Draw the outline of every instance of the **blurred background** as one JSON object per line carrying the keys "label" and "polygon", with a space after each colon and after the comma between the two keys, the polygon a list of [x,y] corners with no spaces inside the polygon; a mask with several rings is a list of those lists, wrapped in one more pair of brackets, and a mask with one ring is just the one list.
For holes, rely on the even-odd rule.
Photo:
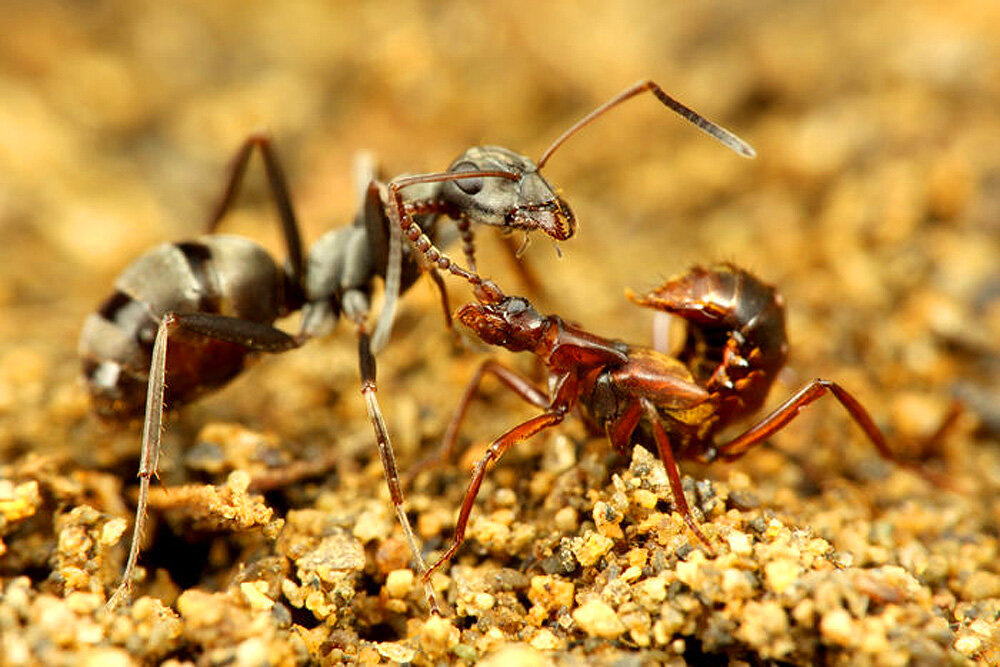
{"label": "blurred background", "polygon": [[[155,243],[198,235],[223,184],[226,166],[243,137],[262,127],[273,132],[308,243],[350,221],[356,206],[350,161],[359,150],[374,151],[389,174],[442,170],[471,144],[501,144],[536,158],[573,121],[638,79],[652,78],[677,98],[752,143],[760,157],[742,160],[645,95],[617,109],[561,147],[544,171],[579,216],[579,233],[556,253],[548,239],[536,238],[524,257],[543,277],[540,305],[603,334],[648,341],[651,315],[625,302],[622,288],[643,289],[698,262],[732,260],[780,287],[788,302],[792,360],[771,402],[815,376],[841,379],[902,440],[930,432],[955,394],[968,404],[978,435],[994,439],[1000,427],[997,348],[1000,330],[1000,4],[990,0],[789,3],[710,0],[696,3],[560,1],[537,3],[239,1],[198,2],[5,0],[0,12],[0,463],[70,449],[60,464],[135,469],[137,434],[110,435],[93,424],[77,374],[76,341],[80,326],[126,264]],[[343,327],[331,341],[261,362],[253,378],[192,407],[167,436],[187,439],[208,419],[232,419],[308,447],[326,446],[332,434],[358,433],[353,452],[370,460],[369,428],[358,400],[354,342]],[[479,355],[462,353],[443,328],[432,289],[420,285],[404,298],[400,323],[381,361],[382,397],[404,462],[439,433]],[[282,255],[273,210],[255,160],[244,193],[223,229],[251,236]],[[854,455],[793,437],[822,427],[843,435],[852,428],[836,407],[806,413],[784,438],[786,451],[801,447],[818,468],[843,466]],[[489,230],[480,232],[481,268],[512,291],[520,286]],[[944,454],[959,470],[978,466],[967,437]],[[480,438],[511,422],[512,414],[484,415]],[[768,474],[793,474],[779,455]],[[455,306],[468,297],[463,285],[450,286]],[[769,466],[763,451],[749,465]],[[978,467],[999,479],[993,462]]]}

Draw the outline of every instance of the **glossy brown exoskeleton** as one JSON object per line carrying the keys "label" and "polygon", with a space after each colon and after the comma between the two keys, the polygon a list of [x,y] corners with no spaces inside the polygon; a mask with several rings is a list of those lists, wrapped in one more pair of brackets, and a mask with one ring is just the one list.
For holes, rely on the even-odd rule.
{"label": "glossy brown exoskeleton", "polygon": [[[653,443],[665,467],[677,508],[692,532],[711,549],[710,543],[695,522],[682,489],[676,460],[735,460],[789,423],[803,407],[831,392],[885,459],[899,463],[886,439],[864,407],[838,383],[815,378],[775,410],[736,437],[718,443],[720,430],[759,411],[788,354],[783,301],[775,289],[734,265],[724,264],[705,268],[697,267],[643,295],[628,294],[632,302],[678,315],[687,322],[688,333],[684,347],[676,357],[650,348],[599,337],[554,315],[542,316],[522,297],[500,295],[494,284],[481,303],[466,305],[457,312],[457,319],[488,344],[535,354],[548,370],[548,387],[544,390],[514,371],[490,360],[481,365],[468,387],[445,436],[441,456],[446,457],[453,446],[459,424],[482,378],[489,373],[543,412],[499,436],[475,466],[457,519],[454,537],[448,549],[429,570],[434,571],[454,555],[463,540],[469,516],[487,469],[515,444],[562,421],[573,408],[580,407],[588,424],[606,435],[615,449],[625,455],[638,441]],[[936,482],[940,480],[917,466],[912,467]]]}

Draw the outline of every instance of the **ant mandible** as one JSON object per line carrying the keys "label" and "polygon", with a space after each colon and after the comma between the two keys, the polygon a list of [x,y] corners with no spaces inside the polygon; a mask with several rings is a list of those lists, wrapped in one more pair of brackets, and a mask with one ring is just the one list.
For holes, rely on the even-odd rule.
{"label": "ant mandible", "polygon": [[[599,337],[554,315],[542,316],[522,297],[500,295],[494,285],[485,302],[463,306],[455,317],[484,342],[518,352],[533,352],[549,371],[547,392],[522,375],[490,359],[482,364],[468,385],[443,440],[439,460],[448,457],[467,409],[484,375],[490,375],[543,412],[497,437],[474,467],[456,522],[452,543],[430,568],[427,576],[448,561],[462,544],[471,510],[487,470],[515,444],[563,421],[572,408],[580,406],[586,423],[597,433],[604,433],[618,453],[625,455],[639,442],[654,445],[664,465],[676,506],[689,529],[714,553],[710,543],[696,523],[683,492],[676,460],[733,461],[787,425],[803,408],[828,393],[834,396],[885,459],[912,469],[940,486],[947,480],[915,464],[898,460],[884,435],[862,404],[837,382],[816,378],[769,414],[736,437],[719,444],[715,439],[722,429],[759,411],[787,356],[784,303],[777,291],[746,271],[727,263],[706,268],[696,267],[644,295],[626,294],[634,303],[680,316],[688,325],[684,347],[676,357],[650,348]],[[935,435],[941,434],[957,415],[954,408]]]}
{"label": "ant mandible", "polygon": [[[437,269],[447,269],[477,283],[472,223],[491,225],[507,232],[540,230],[557,241],[571,238],[577,226],[571,210],[538,171],[570,135],[620,103],[645,91],[738,153],[752,158],[753,150],[741,140],[670,97],[649,80],[632,86],[573,125],[550,146],[538,163],[500,146],[471,147],[445,172],[383,180],[372,164],[355,172],[363,201],[352,225],[326,233],[304,257],[299,227],[284,173],[269,135],[250,135],[235,155],[224,192],[207,225],[207,235],[194,240],[160,245],[134,260],[117,279],[114,291],[85,322],[79,345],[85,381],[99,416],[120,422],[144,415],[136,515],[123,581],[108,603],[112,607],[127,596],[138,559],[147,510],[150,480],[156,476],[164,409],[177,408],[230,382],[254,354],[285,352],[333,329],[341,314],[353,324],[357,336],[362,393],[373,428],[393,506],[423,580],[428,572],[406,513],[393,450],[377,398],[375,353],[384,346],[390,332],[397,296],[413,285],[423,270],[428,269],[440,292],[446,317],[450,316],[444,286]],[[288,261],[282,269],[261,246],[245,238],[214,233],[237,196],[247,165],[255,149],[260,152],[278,212]],[[456,220],[471,272],[460,268],[440,253],[438,221],[444,217]],[[378,278],[386,283],[383,309],[376,329],[370,327],[371,299]],[[276,320],[300,309],[303,314],[300,333],[291,335],[273,326]],[[405,231],[413,246],[402,247],[399,230]],[[437,611],[433,593],[427,586],[429,605]]]}

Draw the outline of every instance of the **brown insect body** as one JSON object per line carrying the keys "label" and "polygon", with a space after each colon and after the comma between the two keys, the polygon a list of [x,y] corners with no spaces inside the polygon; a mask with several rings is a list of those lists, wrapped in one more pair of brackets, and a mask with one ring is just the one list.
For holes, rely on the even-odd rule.
{"label": "brown insect body", "polygon": [[[717,431],[761,408],[767,394],[787,355],[783,304],[774,289],[743,270],[728,264],[707,268],[697,267],[642,296],[629,294],[634,303],[677,314],[688,324],[687,341],[677,358],[651,349],[597,336],[554,315],[542,316],[522,297],[508,297],[496,304],[466,304],[456,317],[485,342],[515,351],[532,351],[550,371],[550,387],[571,384],[575,387],[565,411],[578,404],[596,429],[613,434],[638,425],[637,399],[650,400],[660,415],[667,433],[676,437],[675,452],[683,452],[682,458],[712,459],[715,455],[713,439]],[[624,433],[611,442],[624,452],[631,448]]]}
{"label": "brown insect body", "polygon": [[[454,445],[458,427],[483,376],[489,373],[544,412],[497,437],[473,470],[449,548],[431,568],[431,572],[452,557],[462,543],[471,510],[488,467],[515,444],[562,421],[575,406],[581,408],[588,423],[606,434],[614,449],[626,455],[636,444],[651,444],[664,463],[677,509],[693,533],[711,549],[710,543],[698,527],[685,500],[676,459],[734,460],[784,427],[807,405],[831,392],[876,447],[883,458],[900,463],[869,414],[852,395],[833,381],[815,379],[743,433],[721,443],[716,441],[721,430],[759,410],[788,355],[783,300],[772,287],[732,264],[697,267],[643,295],[628,294],[632,302],[678,315],[687,322],[688,337],[677,358],[650,348],[599,337],[554,315],[542,316],[522,297],[500,296],[495,284],[481,303],[465,305],[456,317],[486,343],[535,354],[549,371],[548,392],[535,387],[529,379],[491,360],[484,363],[469,384],[445,436],[440,457],[445,458]],[[916,465],[903,463],[937,483],[942,480]]]}

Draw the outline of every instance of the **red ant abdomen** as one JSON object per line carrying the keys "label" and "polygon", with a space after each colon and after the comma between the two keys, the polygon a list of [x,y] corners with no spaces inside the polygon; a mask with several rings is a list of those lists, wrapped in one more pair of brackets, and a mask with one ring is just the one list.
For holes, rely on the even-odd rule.
{"label": "red ant abdomen", "polygon": [[643,295],[627,294],[634,303],[677,315],[686,321],[687,333],[683,347],[677,356],[690,370],[698,382],[720,400],[720,416],[724,422],[755,412],[763,405],[770,387],[787,358],[788,345],[785,324],[784,301],[774,288],[747,271],[727,262],[706,267],[697,266]]}

